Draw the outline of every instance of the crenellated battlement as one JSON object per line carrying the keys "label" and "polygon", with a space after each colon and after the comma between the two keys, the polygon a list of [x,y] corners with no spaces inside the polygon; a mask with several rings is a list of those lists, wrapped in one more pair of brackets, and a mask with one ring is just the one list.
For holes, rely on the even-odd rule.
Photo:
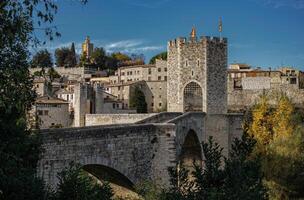
{"label": "crenellated battlement", "polygon": [[173,40],[170,40],[168,43],[168,47],[174,47],[176,48],[183,45],[191,44],[198,43],[196,44],[201,44],[205,42],[207,42],[222,43],[227,44],[228,40],[227,38],[220,37],[206,36],[202,36],[198,38],[196,37],[188,37],[190,38],[183,37],[179,37]]}

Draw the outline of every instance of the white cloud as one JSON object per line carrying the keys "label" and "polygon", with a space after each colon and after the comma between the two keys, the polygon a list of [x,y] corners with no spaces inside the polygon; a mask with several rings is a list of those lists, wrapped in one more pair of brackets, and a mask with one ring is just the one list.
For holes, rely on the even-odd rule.
{"label": "white cloud", "polygon": [[304,0],[254,0],[256,1],[263,4],[267,6],[270,6],[275,8],[286,7],[290,7],[296,9],[304,9]]}
{"label": "white cloud", "polygon": [[123,40],[125,41],[121,41],[109,43],[104,46],[105,49],[109,52],[113,52],[117,51],[127,53],[144,53],[150,51],[155,51],[160,50],[164,48],[163,46],[155,46],[147,45],[145,41],[143,40]]}
{"label": "white cloud", "polygon": [[[115,52],[120,52],[132,54],[133,53],[137,54],[154,51],[158,51],[166,48],[165,47],[165,46],[158,45],[158,46],[153,45],[149,45],[147,41],[140,39],[128,39],[130,40],[126,40],[118,41],[108,42],[100,40],[94,40],[90,41],[94,44],[94,47],[103,47],[106,51],[110,53]],[[48,43],[44,45],[30,51],[35,52],[38,50],[43,49],[47,49],[52,52],[53,52],[58,48],[67,47],[71,47],[72,41],[70,42],[60,43],[56,42]],[[77,41],[79,42],[74,42],[75,46],[76,53],[80,54],[81,52],[82,41]]]}
{"label": "white cloud", "polygon": [[132,48],[137,46],[143,44],[143,41],[141,40],[123,40],[125,41],[121,41],[110,43],[105,45],[105,49],[111,49]]}

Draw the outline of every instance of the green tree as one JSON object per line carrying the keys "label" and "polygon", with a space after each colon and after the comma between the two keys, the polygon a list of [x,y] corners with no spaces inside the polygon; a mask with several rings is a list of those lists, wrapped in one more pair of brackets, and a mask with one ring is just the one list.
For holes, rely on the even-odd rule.
{"label": "green tree", "polygon": [[[250,133],[257,142],[255,149],[255,154],[261,157],[262,171],[265,177],[264,182],[267,188],[270,199],[283,199],[304,198],[304,196],[302,184],[304,180],[303,173],[304,160],[303,137],[303,123],[299,120],[294,120],[299,114],[290,100],[283,94],[281,94],[278,99],[275,105],[270,106],[266,98],[262,98],[253,109],[252,113],[252,122],[250,125]],[[263,132],[262,130],[268,130]]]}
{"label": "green tree", "polygon": [[233,143],[231,149],[229,158],[225,160],[224,176],[225,176],[223,188],[224,199],[231,200],[239,199],[246,200],[258,200],[267,199],[266,190],[263,184],[263,178],[261,168],[261,159],[258,157],[252,157],[251,155],[255,147],[256,141],[246,133],[244,133],[241,139],[236,138]]}
{"label": "green tree", "polygon": [[103,183],[102,185],[98,184],[95,180],[84,171],[82,169],[78,164],[70,163],[69,167],[67,167],[62,171],[58,174],[59,182],[57,186],[57,191],[56,191],[54,200],[101,200],[99,199],[105,200],[109,200],[113,197],[113,193],[111,188],[108,183]]}
{"label": "green tree", "polygon": [[114,66],[117,67],[124,66],[126,62],[133,60],[127,55],[120,52],[114,52],[116,53],[112,53],[111,56]]}
{"label": "green tree", "polygon": [[167,60],[167,52],[164,52],[160,53],[154,56],[150,59],[149,64],[155,64],[156,60],[156,59]]}
{"label": "green tree", "polygon": [[92,54],[91,58],[93,63],[96,67],[97,68],[105,68],[106,57],[106,53],[104,49],[102,48],[95,48]]}
{"label": "green tree", "polygon": [[33,57],[31,63],[31,67],[33,67],[48,68],[52,67],[53,63],[52,61],[52,57],[50,53],[45,49],[46,50],[41,50],[36,53]]}
{"label": "green tree", "polygon": [[[0,199],[6,199],[10,200],[19,199],[43,199],[46,194],[44,190],[42,181],[36,178],[36,168],[39,157],[40,150],[40,142],[38,136],[34,135],[27,129],[26,122],[26,114],[35,98],[35,94],[32,90],[32,80],[28,68],[29,67],[28,58],[29,53],[27,49],[29,43],[33,41],[32,33],[34,24],[32,16],[37,15],[36,21],[40,22],[46,15],[51,17],[54,12],[54,4],[50,1],[43,0],[41,1],[16,1],[2,0],[0,3],[0,90],[0,185]],[[44,12],[39,10],[47,6],[49,9]],[[49,22],[53,19],[47,18],[44,22]]]}
{"label": "green tree", "polygon": [[75,66],[74,67],[77,65],[77,61],[75,47],[74,41],[71,46],[70,53],[71,61],[70,62],[71,66]]}
{"label": "green tree", "polygon": [[48,74],[49,77],[51,82],[56,78],[60,78],[61,77],[59,73],[52,67],[48,70],[47,76]]}
{"label": "green tree", "polygon": [[202,144],[204,156],[205,156],[204,165],[202,169],[200,166],[195,166],[195,171],[194,171],[196,194],[197,198],[201,197],[203,199],[221,199],[223,195],[222,193],[222,189],[224,181],[224,174],[221,168],[223,157],[222,152],[223,150],[218,143],[215,142],[212,137],[209,137],[208,141]]}
{"label": "green tree", "polygon": [[207,142],[203,142],[203,151],[205,159],[202,167],[194,165],[195,169],[191,177],[188,170],[187,170],[181,165],[175,168],[170,168],[169,173],[171,178],[170,181],[171,185],[168,189],[164,189],[159,199],[170,200],[200,200],[204,199],[217,200],[230,200],[240,199],[251,200],[266,199],[265,189],[262,183],[262,179],[261,168],[259,159],[252,159],[251,154],[255,146],[255,141],[246,135],[244,135],[241,140],[237,139],[234,142],[230,154],[230,158],[223,160],[222,149],[210,136]]}
{"label": "green tree", "polygon": [[56,63],[57,67],[75,67],[76,65],[76,61],[75,63],[76,57],[75,52],[73,52],[70,48],[64,47],[63,47],[55,50],[55,55]]}
{"label": "green tree", "polygon": [[267,154],[263,156],[263,171],[265,174],[265,183],[268,189],[270,199],[303,199],[304,195],[303,186],[304,178],[303,174],[304,164],[304,152],[303,148],[304,134],[304,127],[300,127],[293,131],[293,135],[281,137],[274,139],[272,143],[268,147]]}
{"label": "green tree", "polygon": [[[26,118],[26,113],[30,108],[35,98],[35,94],[33,90],[32,80],[28,68],[29,67],[28,58],[29,52],[27,48],[31,44],[37,45],[37,38],[33,35],[34,27],[40,27],[53,21],[53,17],[56,12],[57,8],[54,1],[42,0],[38,1],[30,0],[18,0],[14,1],[8,0],[1,0],[0,3],[0,96],[0,199],[10,200],[29,199],[48,199],[48,194],[44,189],[43,181],[36,177],[36,172],[37,162],[41,151],[39,135],[35,135],[27,129]],[[54,36],[59,35],[53,28],[42,28],[49,39],[53,39]]]}
{"label": "green tree", "polygon": [[129,102],[130,108],[136,108],[138,114],[139,113],[147,113],[147,104],[146,102],[144,93],[141,91],[139,87],[135,87],[134,92],[132,92],[130,96],[130,100]]}

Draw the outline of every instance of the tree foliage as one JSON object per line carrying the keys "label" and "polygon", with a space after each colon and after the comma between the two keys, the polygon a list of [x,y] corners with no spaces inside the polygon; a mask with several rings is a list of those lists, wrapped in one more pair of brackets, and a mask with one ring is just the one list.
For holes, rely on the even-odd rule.
{"label": "tree foliage", "polygon": [[158,59],[163,60],[167,60],[167,52],[163,52],[161,53],[160,53],[154,56],[150,59],[149,64],[155,64],[157,58]]}
{"label": "tree foliage", "polygon": [[44,185],[42,181],[36,177],[36,168],[41,150],[40,144],[39,135],[33,135],[31,131],[27,129],[26,120],[26,113],[30,108],[35,98],[35,94],[33,90],[32,79],[28,69],[29,65],[28,61],[29,55],[28,46],[38,44],[38,41],[33,34],[34,26],[40,27],[49,39],[53,39],[54,36],[59,35],[53,27],[41,28],[44,25],[49,24],[53,21],[53,17],[57,10],[57,7],[54,1],[44,0],[18,0],[14,1],[8,0],[1,0],[0,3],[0,98],[0,199],[12,200],[27,199],[44,199],[48,197],[48,193],[44,189]]}
{"label": "tree foliage", "polygon": [[61,77],[59,73],[52,67],[50,68],[49,69],[47,73],[48,76],[51,82],[56,78],[60,78]]}
{"label": "tree foliage", "polygon": [[147,104],[146,102],[144,93],[141,91],[139,87],[135,87],[134,92],[131,93],[129,102],[130,108],[136,108],[138,114],[139,113],[147,113]]}
{"label": "tree foliage", "polygon": [[76,67],[76,64],[78,63],[75,62],[76,58],[75,52],[73,52],[70,48],[64,47],[63,47],[55,50],[55,58],[57,67]]}
{"label": "tree foliage", "polygon": [[96,68],[105,68],[106,59],[107,59],[106,53],[104,49],[102,48],[95,48],[92,54],[91,59]]}
{"label": "tree foliage", "polygon": [[36,53],[33,57],[31,63],[31,67],[33,67],[48,68],[52,67],[53,63],[51,54],[45,49],[43,50],[41,50]]}
{"label": "tree foliage", "polygon": [[254,140],[245,134],[241,139],[236,139],[233,144],[230,154],[231,155],[228,159],[224,159],[222,152],[223,149],[210,137],[207,142],[202,144],[203,148],[203,152],[205,157],[203,167],[195,166],[195,170],[192,175],[195,178],[189,179],[189,171],[182,166],[182,165],[176,168],[170,168],[169,172],[171,179],[171,187],[168,189],[164,189],[160,199],[169,200],[221,200],[232,199],[230,200],[240,199],[251,200],[262,199],[266,199],[265,190],[262,182],[261,169],[259,160],[253,159],[250,156],[255,144]]}
{"label": "tree foliage", "polygon": [[270,199],[278,199],[303,198],[304,196],[302,183],[304,182],[303,170],[304,164],[304,153],[303,144],[304,138],[303,125],[301,121],[294,119],[298,117],[298,114],[291,101],[282,93],[278,98],[275,105],[269,105],[267,96],[262,96],[260,102],[252,109],[252,122],[250,125],[250,133],[256,140],[258,145],[255,148],[255,154],[261,157],[262,169],[265,176],[264,182],[268,189]]}
{"label": "tree foliage", "polygon": [[[40,151],[39,138],[33,135],[27,130],[26,121],[26,114],[35,98],[35,94],[32,90],[32,80],[28,71],[29,63],[27,62],[29,53],[27,49],[30,41],[34,41],[31,34],[33,30],[33,15],[37,15],[37,20],[46,22],[53,21],[50,17],[56,8],[51,1],[12,1],[4,0],[0,2],[0,98],[0,187],[0,199],[42,199],[46,194],[43,188],[43,182],[35,177],[37,163]],[[43,13],[39,9],[45,9],[48,7],[47,13]],[[37,8],[39,3],[41,6]]]}
{"label": "tree foliage", "polygon": [[71,164],[58,174],[59,182],[57,186],[57,190],[54,196],[55,196],[54,200],[101,200],[99,199],[105,200],[109,200],[113,197],[113,193],[111,188],[108,183],[103,183],[102,185],[98,184],[95,180],[84,171],[82,169],[79,165],[73,163],[69,163]]}

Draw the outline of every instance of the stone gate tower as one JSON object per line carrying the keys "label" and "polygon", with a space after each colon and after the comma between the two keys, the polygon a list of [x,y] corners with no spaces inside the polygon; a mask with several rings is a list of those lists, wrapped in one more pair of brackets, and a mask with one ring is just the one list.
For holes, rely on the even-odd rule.
{"label": "stone gate tower", "polygon": [[168,42],[168,58],[167,62],[168,72],[168,83],[167,87],[168,111],[173,112],[202,111],[211,114],[225,114],[227,111],[227,38],[210,37],[204,36],[197,40],[195,27],[193,28],[189,39],[183,38],[178,38]]}

